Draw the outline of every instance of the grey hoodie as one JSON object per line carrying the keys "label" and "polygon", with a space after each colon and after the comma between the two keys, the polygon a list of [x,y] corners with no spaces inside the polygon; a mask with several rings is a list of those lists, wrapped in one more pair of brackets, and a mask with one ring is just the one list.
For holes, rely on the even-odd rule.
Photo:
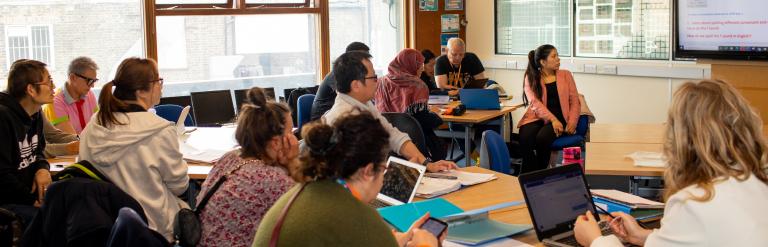
{"label": "grey hoodie", "polygon": [[187,165],[180,152],[175,126],[151,112],[141,112],[116,113],[116,118],[126,125],[116,125],[106,128],[97,121],[98,117],[94,116],[81,134],[80,150],[79,159],[90,161],[96,168],[107,176],[119,187],[138,201],[145,210],[149,223],[149,227],[164,235],[170,242],[173,238],[172,223],[175,216],[181,207],[189,207],[176,196],[184,193],[188,185]]}

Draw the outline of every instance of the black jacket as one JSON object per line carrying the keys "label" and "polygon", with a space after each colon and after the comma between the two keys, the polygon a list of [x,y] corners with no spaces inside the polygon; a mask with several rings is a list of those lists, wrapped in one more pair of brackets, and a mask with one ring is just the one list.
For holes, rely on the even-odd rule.
{"label": "black jacket", "polygon": [[133,198],[114,185],[110,183],[89,178],[75,177],[53,183],[48,189],[41,209],[26,230],[21,242],[21,246],[105,246],[120,209],[126,207],[134,209],[144,222],[148,221],[140,204]]}
{"label": "black jacket", "polygon": [[323,80],[318,89],[311,109],[311,114],[310,121],[314,121],[322,117],[327,111],[331,109],[335,101],[337,95],[336,90],[336,82],[334,73],[330,72]]}
{"label": "black jacket", "polygon": [[45,141],[43,131],[43,120],[42,115],[39,111],[30,117],[17,100],[5,92],[0,92],[0,205],[7,204],[13,204],[32,205],[37,198],[36,194],[30,193],[36,171],[40,169],[49,169],[49,165],[44,157]]}

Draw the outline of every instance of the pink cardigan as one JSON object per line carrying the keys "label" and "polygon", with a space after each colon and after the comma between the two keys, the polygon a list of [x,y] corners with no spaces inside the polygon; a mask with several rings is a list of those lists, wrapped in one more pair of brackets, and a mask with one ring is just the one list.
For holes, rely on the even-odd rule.
{"label": "pink cardigan", "polygon": [[[570,71],[561,69],[556,71],[558,94],[563,115],[567,123],[563,123],[564,127],[569,123],[577,123],[580,111],[580,104],[578,92],[576,88],[575,82]],[[542,99],[538,99],[534,94],[530,86],[527,77],[524,80],[524,92],[529,100],[529,106],[519,123],[518,128],[526,124],[539,120],[543,120],[547,124],[553,115],[547,108],[547,94],[546,87],[543,82],[539,82],[542,84]]]}

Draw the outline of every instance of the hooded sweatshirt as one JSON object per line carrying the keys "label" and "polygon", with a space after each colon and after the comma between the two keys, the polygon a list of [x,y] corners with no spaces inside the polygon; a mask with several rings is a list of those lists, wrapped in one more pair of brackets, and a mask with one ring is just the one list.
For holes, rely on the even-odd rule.
{"label": "hooded sweatshirt", "polygon": [[40,169],[49,169],[49,165],[43,155],[45,144],[43,132],[42,116],[39,111],[31,116],[24,110],[17,100],[5,92],[0,92],[0,148],[0,205],[11,204],[32,205],[37,198],[36,193],[31,193],[35,173]]}
{"label": "hooded sweatshirt", "polygon": [[80,150],[79,159],[91,161],[94,167],[111,179],[115,184],[139,202],[147,215],[149,227],[165,236],[169,241],[173,240],[173,220],[179,210],[183,207],[188,208],[187,204],[177,197],[186,191],[188,184],[187,164],[182,158],[179,148],[176,129],[171,123],[137,106],[132,106],[134,110],[130,112],[120,113],[114,113],[117,120],[125,125],[114,124],[108,128],[99,123],[97,114],[93,117],[81,134]]}

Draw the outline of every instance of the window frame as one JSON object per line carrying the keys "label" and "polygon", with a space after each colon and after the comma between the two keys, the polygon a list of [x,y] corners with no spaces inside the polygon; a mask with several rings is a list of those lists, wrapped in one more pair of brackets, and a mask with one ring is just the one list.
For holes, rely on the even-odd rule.
{"label": "window frame", "polygon": [[47,33],[49,42],[48,47],[48,56],[50,61],[44,61],[50,69],[55,67],[55,57],[53,27],[53,25],[49,24],[40,24],[20,25],[8,24],[4,26],[4,34],[6,61],[6,70],[10,70],[11,65],[14,61],[11,57],[8,32],[9,28],[24,28],[26,32],[26,38],[28,39],[29,43],[26,48],[28,51],[29,57],[31,57],[33,53],[32,32],[32,27],[47,27]]}

